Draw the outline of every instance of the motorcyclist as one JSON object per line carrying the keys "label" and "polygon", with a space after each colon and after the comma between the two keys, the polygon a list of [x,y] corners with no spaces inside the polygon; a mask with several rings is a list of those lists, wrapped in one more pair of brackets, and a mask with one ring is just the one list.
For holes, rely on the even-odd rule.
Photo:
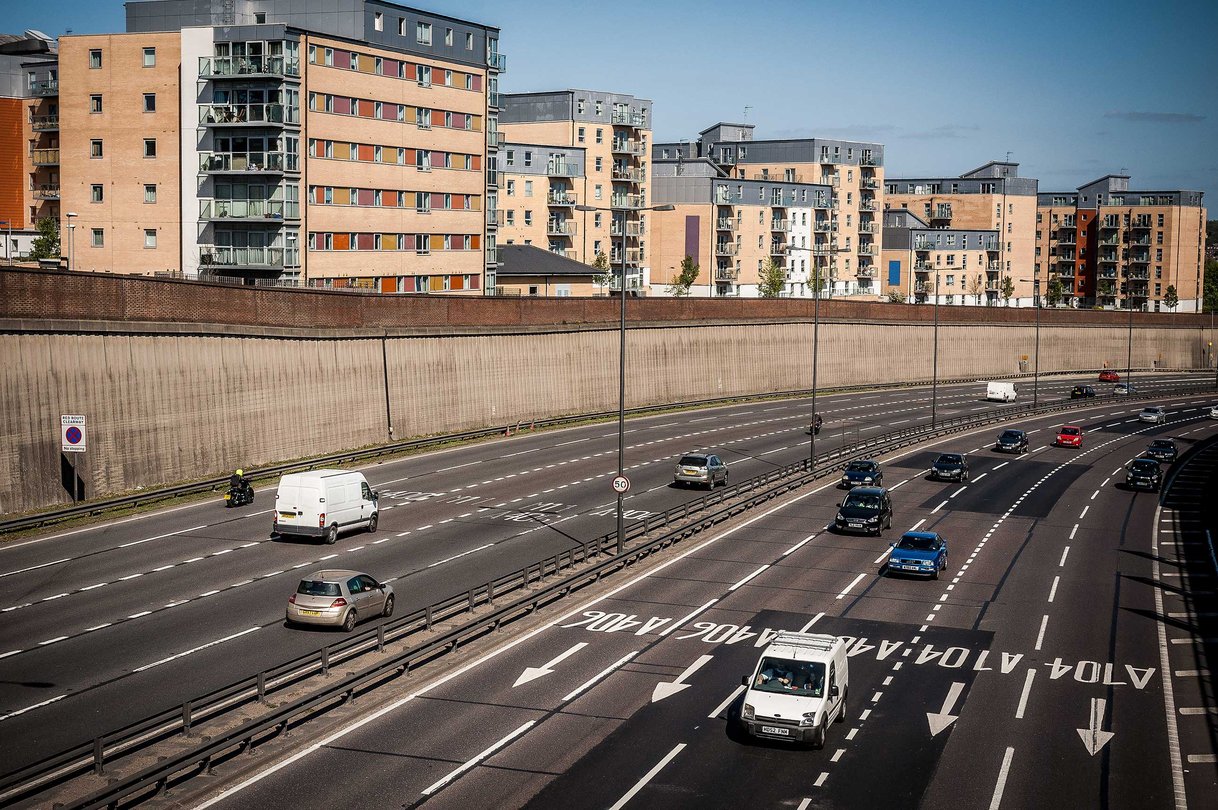
{"label": "motorcyclist", "polygon": [[814,417],[814,432],[818,434],[823,424],[823,418],[818,412]]}
{"label": "motorcyclist", "polygon": [[249,486],[249,482],[244,476],[243,469],[236,469],[234,473],[230,478],[230,489],[234,494],[244,492]]}

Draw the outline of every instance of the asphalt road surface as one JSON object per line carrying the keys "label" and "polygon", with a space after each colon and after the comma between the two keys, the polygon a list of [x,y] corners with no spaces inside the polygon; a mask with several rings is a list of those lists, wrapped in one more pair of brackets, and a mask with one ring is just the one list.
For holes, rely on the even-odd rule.
{"label": "asphalt road surface", "polygon": [[[888,462],[888,486],[913,476],[895,491],[900,520],[935,528],[953,540],[953,584],[875,578],[883,542],[818,533],[832,515],[833,493],[810,494],[626,590],[596,609],[631,616],[623,627],[578,616],[500,656],[494,667],[456,679],[380,720],[392,737],[394,787],[375,792],[372,804],[471,801],[491,783],[506,804],[561,801],[565,791],[584,791],[588,802],[611,805],[678,745],[686,745],[635,795],[680,803],[747,789],[758,797],[807,787],[808,752],[736,744],[725,734],[730,705],[710,716],[758,654],[751,633],[803,624],[821,612],[826,630],[868,639],[855,657],[850,704],[874,715],[850,722],[817,762],[822,797],[853,788],[973,798],[994,788],[993,728],[983,712],[965,713],[946,732],[916,739],[917,757],[891,762],[896,736],[873,730],[889,712],[907,747],[956,682],[965,683],[955,709],[976,705],[980,689],[996,710],[1028,686],[1027,736],[1001,735],[1014,752],[1004,771],[1012,802],[1037,802],[1035,772],[1076,747],[1096,708],[1076,692],[1104,698],[1103,730],[1128,713],[1146,724],[1164,723],[1154,623],[1117,605],[1153,612],[1152,588],[1123,579],[1124,566],[1148,579],[1152,498],[1114,491],[1110,479],[1148,434],[1207,428],[1197,398],[1165,401],[1174,424],[1125,437],[1142,426],[1126,422],[1141,404],[1105,403],[1083,451],[1041,450],[1047,431],[1033,435],[1038,452],[1015,460],[975,454],[972,484],[960,492],[920,480],[930,449]],[[253,506],[226,511],[219,502],[186,506],[12,544],[0,549],[0,757],[5,772],[330,642],[333,634],[282,627],[283,605],[300,575],[322,567],[352,567],[394,583],[400,610],[412,610],[612,529],[616,430],[602,423],[427,454],[364,469],[382,495],[379,531],[344,535],[334,547],[270,540],[272,490],[262,490]],[[627,424],[631,520],[675,506],[693,496],[670,485],[675,457],[697,448],[720,452],[735,481],[798,460],[807,452],[808,403],[803,401],[760,403],[635,419]],[[820,449],[929,418],[929,389],[824,396]],[[369,781],[387,762],[346,739],[308,758],[305,775],[275,774],[232,801],[287,806],[295,788],[275,787],[280,779],[326,793],[311,776],[353,769]],[[1171,797],[1171,770],[1143,757],[1139,768],[1117,769],[1137,785],[1112,790],[1111,804],[1130,796]],[[1089,763],[1160,754],[1165,734],[1148,726],[1109,741]],[[985,410],[980,384],[940,386],[939,417]],[[726,775],[741,756],[800,771],[762,783]],[[943,771],[929,781],[942,750],[971,735],[968,774]],[[653,705],[646,700],[658,679],[677,677],[703,653],[712,657],[688,675],[690,687]],[[857,780],[837,775],[878,757],[903,778]],[[543,664],[584,643],[543,677],[512,690],[513,670]],[[423,789],[514,731],[519,733],[478,764],[426,794]],[[1070,558],[1053,573],[1077,490],[1079,518]],[[1054,378],[1041,386],[1041,400],[1064,396],[1076,379]],[[859,753],[829,761],[849,730]],[[884,657],[863,648],[880,640],[904,645]],[[1160,375],[1138,381],[1144,393],[1180,377]],[[561,697],[618,661],[618,665],[578,695]],[[1143,554],[1113,552],[1117,533]],[[960,663],[933,653],[950,648],[970,651]],[[346,805],[341,781],[335,781],[329,804]],[[732,591],[723,590],[763,565],[771,566]],[[385,747],[360,731],[370,752]],[[1042,594],[1059,579],[1053,605]],[[1048,668],[1055,655],[1070,672]],[[1097,488],[1099,502],[1081,503]]]}

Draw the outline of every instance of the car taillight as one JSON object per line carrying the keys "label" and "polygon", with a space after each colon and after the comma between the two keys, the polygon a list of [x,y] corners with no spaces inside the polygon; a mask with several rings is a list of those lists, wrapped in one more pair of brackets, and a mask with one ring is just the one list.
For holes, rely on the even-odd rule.
{"label": "car taillight", "polygon": [[333,608],[339,608],[344,607],[348,604],[346,600],[340,597],[333,601],[330,607]]}
{"label": "car taillight", "polygon": [[325,513],[319,513],[319,527],[324,529],[325,525],[325,521],[326,517]]}
{"label": "car taillight", "polygon": [[297,603],[295,598],[296,594],[292,594],[289,598],[289,603],[293,604]]}

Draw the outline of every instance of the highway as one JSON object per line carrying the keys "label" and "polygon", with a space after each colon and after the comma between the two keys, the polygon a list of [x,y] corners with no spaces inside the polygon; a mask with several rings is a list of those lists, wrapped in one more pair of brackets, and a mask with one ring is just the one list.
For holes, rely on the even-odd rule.
{"label": "highway", "polygon": [[[325,644],[334,634],[282,627],[283,604],[301,574],[322,567],[353,567],[394,583],[400,610],[412,610],[612,529],[616,430],[599,424],[460,447],[371,466],[364,471],[382,495],[382,516],[377,533],[345,535],[332,547],[269,539],[271,491],[262,490],[252,507],[226,511],[219,502],[189,505],[8,544],[0,552],[0,756],[5,772]],[[710,585],[729,578],[751,559],[770,566],[723,601],[676,628],[678,616],[656,613],[665,606],[697,606],[693,583],[681,594],[634,594],[613,611],[669,619],[669,634],[598,633],[581,626],[552,631],[572,641],[532,640],[557,656],[589,635],[597,642],[563,660],[570,667],[601,669],[632,651],[636,655],[572,706],[624,678],[655,684],[654,674],[681,675],[681,651],[721,645],[687,637],[692,621],[777,628],[822,611],[825,631],[875,639],[887,631],[894,642],[1027,652],[1025,604],[997,599],[987,575],[1000,571],[1012,578],[1025,564],[992,569],[983,561],[924,623],[925,583],[880,579],[855,557],[878,554],[876,542],[817,535],[777,564],[765,554],[804,529],[804,539],[831,517],[833,494],[824,492],[803,498],[735,535],[727,558],[708,563],[690,556],[673,567],[710,565]],[[735,481],[799,459],[807,453],[808,402],[796,399],[635,418],[627,424],[631,520],[672,507],[693,496],[669,485],[676,456],[703,447],[722,453]],[[943,487],[914,478],[895,492],[902,518],[918,511],[943,533],[994,529],[990,549],[1037,547],[1027,537],[1047,531],[1057,495],[1093,474],[1075,459],[1030,493],[995,527],[1002,499],[1025,483],[1022,469],[1046,472],[1042,458],[1068,459],[1070,450],[1037,453],[1000,470],[978,460],[969,487],[932,512]],[[929,388],[824,396],[819,407],[827,422],[817,443],[822,450],[889,428],[929,422]],[[648,720],[630,691],[614,686],[614,697],[595,706],[602,727],[622,735],[615,718],[677,730],[667,713],[698,693],[692,687],[653,708],[662,716]],[[1112,656],[1129,645],[1134,668],[1155,667],[1154,643],[1116,635],[1106,656],[1065,658],[1089,678],[1089,661],[1120,676],[1127,659]],[[423,773],[440,770],[501,727],[480,717],[481,709],[455,720],[470,732],[452,734]],[[525,732],[505,752],[556,745],[573,769],[547,786],[540,802],[577,775],[582,758],[572,753],[598,736],[570,726],[579,744]],[[690,675],[736,683],[756,650],[741,641]],[[980,402],[981,384],[940,386],[939,417],[997,407]],[[987,671],[961,666],[966,702],[980,688],[1004,688],[1021,671],[1017,662],[1008,677],[976,679]],[[1085,643],[1098,636],[1071,618],[1040,641],[1069,653],[1072,633]],[[1124,421],[1140,403],[1107,403],[1114,436],[1139,428]],[[854,704],[867,697],[857,687],[888,662],[859,654]],[[598,749],[597,763],[651,754],[635,740],[618,752]],[[1041,400],[1064,396],[1078,377],[1043,380]],[[456,796],[485,769],[475,768],[435,796]],[[1079,458],[1125,453],[1108,459],[1109,474],[1133,452],[1126,446],[1106,454],[1089,448]],[[1170,408],[1173,420],[1196,420],[1198,399]],[[926,466],[926,457],[914,453],[894,463],[907,474]],[[1144,393],[1182,377],[1164,374],[1138,380]],[[1111,537],[1111,527],[1078,523],[1078,536]],[[965,735],[963,717],[950,734],[936,735],[930,748]],[[1130,673],[1130,693],[1151,694],[1153,685]],[[786,757],[789,752],[748,747],[749,756]],[[544,710],[561,725],[570,705]],[[1081,605],[1095,604],[1096,596],[1072,591]],[[1047,673],[1032,688],[1064,681]],[[963,562],[963,544],[955,544],[953,562]],[[1094,587],[1111,587],[1111,571]],[[1092,522],[1109,509],[1094,505]],[[543,677],[534,688],[553,691]],[[516,706],[495,714],[516,717]],[[1010,773],[1026,767],[1022,756]],[[828,608],[818,603],[830,591]]]}

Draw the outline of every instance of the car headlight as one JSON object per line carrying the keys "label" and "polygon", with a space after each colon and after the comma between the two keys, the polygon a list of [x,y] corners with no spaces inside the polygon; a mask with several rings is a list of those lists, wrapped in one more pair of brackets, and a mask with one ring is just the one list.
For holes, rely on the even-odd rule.
{"label": "car headlight", "polygon": [[843,483],[848,483],[850,479],[848,475],[843,475],[841,479]]}
{"label": "car headlight", "polygon": [[866,519],[867,524],[868,523],[877,523],[879,520],[879,516],[874,516],[876,517],[871,517]]}
{"label": "car headlight", "polygon": [[873,478],[871,476],[867,476],[865,477],[864,478],[864,483],[868,483],[872,482]]}
{"label": "car headlight", "polygon": [[836,521],[841,522],[845,522],[846,518],[839,512],[836,516]]}
{"label": "car headlight", "polygon": [[800,720],[799,725],[802,727],[812,727],[816,725],[816,714],[813,712],[809,712],[804,714]]}
{"label": "car headlight", "polygon": [[754,719],[755,715],[754,707],[746,702],[743,706],[742,713],[742,717],[746,719]]}

